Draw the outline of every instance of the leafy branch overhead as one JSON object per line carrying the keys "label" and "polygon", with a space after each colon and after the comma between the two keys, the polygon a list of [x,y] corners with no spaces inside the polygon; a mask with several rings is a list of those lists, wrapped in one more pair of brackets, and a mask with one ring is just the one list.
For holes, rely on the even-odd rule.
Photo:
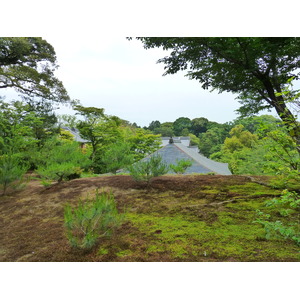
{"label": "leafy branch overhead", "polygon": [[53,47],[46,41],[41,38],[35,37],[13,37],[9,38],[0,38],[0,89],[9,88],[13,88],[18,92],[28,97],[38,97],[55,102],[64,103],[70,103],[71,101],[65,88],[64,87],[62,82],[55,77],[54,72],[58,67],[56,59],[56,55]]}
{"label": "leafy branch overhead", "polygon": [[226,38],[197,37],[193,38],[154,38],[142,37],[137,39],[142,41],[146,49],[160,47],[171,52],[157,62],[165,64],[165,71],[164,75],[177,73],[182,70],[187,70],[187,76],[191,79],[195,79],[199,81],[204,89],[209,89],[236,93],[241,104],[239,111],[244,116],[258,113],[264,109],[274,108],[278,115],[290,131],[291,135],[296,142],[300,154],[300,128],[296,118],[288,106],[290,99],[284,92],[290,78],[294,77],[297,81],[299,77],[300,57],[300,39],[288,37],[280,38],[255,37],[247,38],[232,37]]}

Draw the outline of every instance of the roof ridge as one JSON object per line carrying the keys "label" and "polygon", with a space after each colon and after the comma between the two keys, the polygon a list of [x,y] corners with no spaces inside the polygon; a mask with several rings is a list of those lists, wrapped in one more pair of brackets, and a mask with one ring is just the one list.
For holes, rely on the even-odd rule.
{"label": "roof ridge", "polygon": [[[184,151],[184,149],[181,148],[181,147],[179,147],[177,145],[179,145],[179,144],[174,144],[174,146],[176,146],[181,151],[184,152],[187,155],[192,158],[191,159],[192,159],[198,163],[202,166],[210,170],[210,171],[214,172],[214,170],[212,170],[212,169],[201,163],[195,159],[191,154],[191,153],[188,153],[188,152]],[[182,144],[180,144],[182,146]],[[195,154],[197,154],[196,152]],[[185,146],[184,146],[185,147]],[[194,154],[194,153],[193,154]]]}
{"label": "roof ridge", "polygon": [[217,173],[223,173],[227,175],[230,175],[231,173],[228,168],[228,163],[223,163],[214,161],[210,159],[199,153],[196,153],[196,152],[181,144],[176,144],[175,146],[184,152],[189,156],[193,158],[195,161],[209,169]]}

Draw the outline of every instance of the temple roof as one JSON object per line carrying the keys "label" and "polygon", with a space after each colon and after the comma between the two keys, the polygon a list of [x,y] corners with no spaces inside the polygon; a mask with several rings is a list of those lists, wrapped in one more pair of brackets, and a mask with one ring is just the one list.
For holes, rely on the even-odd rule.
{"label": "temple roof", "polygon": [[[185,174],[198,173],[206,174],[211,172],[222,175],[230,175],[232,174],[229,169],[227,163],[222,163],[211,160],[200,154],[192,148],[188,147],[181,143],[169,143],[158,150],[152,154],[142,160],[146,160],[155,155],[161,155],[164,163],[168,164],[177,164],[177,161],[183,159],[192,161],[192,166],[186,169]],[[169,173],[174,173],[173,171],[169,171]]]}
{"label": "temple roof", "polygon": [[61,127],[61,128],[68,131],[74,136],[74,140],[77,142],[82,143],[86,143],[90,141],[83,139],[80,135],[79,130],[75,128],[71,128],[64,126]]}

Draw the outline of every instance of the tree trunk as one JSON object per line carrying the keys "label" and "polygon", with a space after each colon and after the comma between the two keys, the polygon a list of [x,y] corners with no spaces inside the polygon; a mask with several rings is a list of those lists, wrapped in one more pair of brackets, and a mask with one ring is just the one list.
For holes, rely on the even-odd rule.
{"label": "tree trunk", "polygon": [[273,100],[274,104],[274,107],[277,113],[285,125],[288,130],[289,134],[292,138],[295,141],[297,150],[300,156],[300,125],[296,118],[291,112],[286,105],[282,97],[281,96],[276,98],[276,100]]}
{"label": "tree trunk", "polygon": [[276,96],[275,89],[272,83],[269,78],[260,78],[262,81],[267,91],[270,102],[269,102],[275,109],[278,115],[281,119],[286,127],[289,133],[289,134],[295,142],[296,144],[296,148],[300,156],[300,124],[297,120],[297,119],[288,108],[286,105],[285,99],[281,96]]}

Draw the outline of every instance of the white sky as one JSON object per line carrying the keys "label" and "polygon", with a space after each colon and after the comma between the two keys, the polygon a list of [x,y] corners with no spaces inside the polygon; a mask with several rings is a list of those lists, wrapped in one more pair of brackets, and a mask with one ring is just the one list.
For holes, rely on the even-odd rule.
{"label": "white sky", "polygon": [[[237,116],[234,110],[240,107],[233,94],[212,92],[202,89],[200,83],[194,80],[190,80],[184,76],[184,71],[174,75],[161,76],[164,72],[164,65],[155,63],[168,52],[159,49],[144,50],[142,42],[135,40],[129,41],[124,37],[101,37],[97,38],[59,37],[43,36],[55,49],[60,67],[56,73],[57,77],[62,80],[72,99],[79,99],[82,105],[104,108],[107,114],[114,115],[131,122],[135,122],[141,126],[147,126],[152,120],[158,120],[162,122],[173,121],[180,117],[188,117],[192,119],[198,117],[205,117],[212,121],[216,121],[222,123],[233,120]],[[63,112],[70,112],[62,108]]]}
{"label": "white sky", "polygon": [[[243,9],[241,14],[236,11],[239,7],[239,1],[212,1],[199,5],[199,1],[187,0],[183,3],[179,1],[164,1],[152,0],[151,4],[141,5],[139,1],[118,1],[112,0],[104,3],[92,0],[71,2],[54,0],[43,10],[38,8],[40,3],[36,0],[18,1],[18,10],[15,9],[15,0],[4,4],[3,11],[14,11],[13,15],[6,13],[2,15],[2,23],[7,25],[0,29],[1,36],[40,36],[47,40],[55,49],[60,67],[56,73],[57,77],[63,82],[71,98],[80,100],[82,105],[104,108],[107,115],[114,115],[142,126],[148,126],[151,121],[157,120],[161,122],[174,121],[180,117],[203,117],[222,123],[233,120],[238,116],[234,111],[240,107],[235,95],[227,93],[210,92],[201,88],[201,84],[184,76],[184,72],[162,77],[164,66],[155,62],[166,54],[160,49],[145,50],[141,42],[136,40],[128,41],[125,36],[266,36],[295,35],[296,26],[286,28],[276,23],[271,26],[265,26],[268,19],[259,17],[257,13],[257,4],[262,12],[267,8],[272,16],[268,3],[254,1],[252,6],[247,4],[247,15]],[[73,113],[64,108],[58,113]],[[296,12],[288,12],[290,17]],[[273,13],[277,13],[275,7]]]}

